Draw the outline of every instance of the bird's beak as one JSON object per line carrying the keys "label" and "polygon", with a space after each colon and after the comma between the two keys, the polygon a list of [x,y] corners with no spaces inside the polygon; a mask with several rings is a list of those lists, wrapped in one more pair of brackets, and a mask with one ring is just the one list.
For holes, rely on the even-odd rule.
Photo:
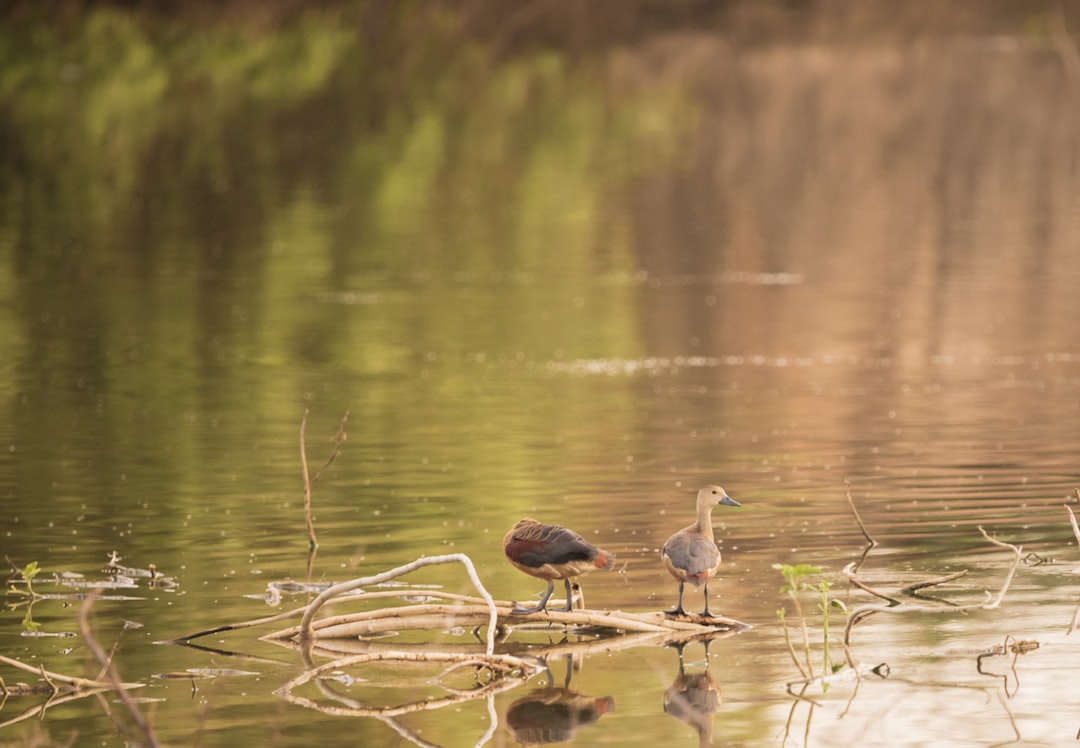
{"label": "bird's beak", "polygon": [[737,507],[741,506],[741,504],[735,500],[725,494],[725,496],[721,499],[719,503],[722,504]]}

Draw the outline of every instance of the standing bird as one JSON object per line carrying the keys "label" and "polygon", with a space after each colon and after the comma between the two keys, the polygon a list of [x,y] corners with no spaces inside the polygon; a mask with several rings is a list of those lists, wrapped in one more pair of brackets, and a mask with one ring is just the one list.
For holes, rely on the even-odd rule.
{"label": "standing bird", "polygon": [[696,587],[704,584],[705,600],[704,616],[709,617],[708,582],[720,568],[721,554],[715,542],[711,519],[711,513],[714,506],[721,504],[738,507],[739,503],[729,497],[721,486],[709,485],[698,492],[696,502],[697,522],[673,534],[666,542],[661,551],[662,561],[669,572],[679,583],[679,594],[677,607],[668,615],[686,615],[682,602],[685,582],[690,582]]}
{"label": "standing bird", "polygon": [[528,517],[516,523],[503,539],[503,550],[510,563],[518,569],[528,574],[547,581],[548,587],[539,604],[531,609],[515,605],[511,613],[517,615],[525,615],[544,611],[554,588],[553,579],[564,579],[567,597],[567,607],[558,609],[568,611],[572,609],[572,591],[570,578],[597,569],[611,569],[614,563],[614,554],[595,547],[574,531],[558,525],[544,525]]}

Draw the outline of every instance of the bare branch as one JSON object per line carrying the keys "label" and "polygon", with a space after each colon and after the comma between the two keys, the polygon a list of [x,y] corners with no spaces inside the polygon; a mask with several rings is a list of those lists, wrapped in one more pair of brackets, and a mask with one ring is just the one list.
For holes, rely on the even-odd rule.
{"label": "bare branch", "polygon": [[949,582],[966,575],[969,570],[963,570],[952,573],[940,577],[914,583],[901,588],[904,593],[914,593],[919,590]]}
{"label": "bare branch", "polygon": [[[989,610],[999,607],[1013,579],[1022,558],[1022,547],[1002,542],[990,537],[980,525],[979,530],[988,541],[997,546],[1010,549],[1014,554],[1014,560],[996,596],[987,592],[985,602],[947,608],[943,607],[913,604],[905,602],[899,605],[870,605],[862,606],[851,611],[845,629],[843,641],[849,664],[853,667],[857,667],[857,662],[850,651],[850,641],[851,631],[854,625],[868,616],[883,612],[890,613],[959,611],[978,610]],[[963,573],[955,573],[933,581],[938,584],[960,576]]]}
{"label": "bare branch", "polygon": [[103,671],[118,697],[127,709],[135,723],[146,737],[147,744],[156,748],[159,744],[151,726],[146,721],[129,693],[125,685],[120,679],[113,663],[98,643],[93,637],[89,627],[88,615],[93,602],[100,594],[100,590],[96,590],[87,596],[80,607],[79,620],[79,629],[84,642],[95,658],[103,666]]}
{"label": "bare branch", "polygon": [[449,554],[447,555],[423,558],[380,574],[344,582],[329,588],[320,594],[307,608],[302,619],[300,635],[303,640],[311,639],[312,622],[315,614],[328,599],[356,588],[387,581],[425,566],[455,562],[464,564],[474,586],[487,603],[489,610],[489,617],[487,635],[487,654],[492,654],[494,650],[494,641],[497,618],[497,610],[493,599],[478,578],[474,565],[469,557],[463,554]]}
{"label": "bare branch", "polygon": [[894,605],[899,605],[903,603],[900,599],[870,587],[856,578],[855,573],[856,562],[851,562],[842,569],[842,574],[850,583],[862,590],[874,596],[885,600]]}
{"label": "bare branch", "polygon": [[302,473],[304,482],[305,499],[304,504],[306,525],[310,547],[313,551],[318,545],[314,529],[311,509],[312,505],[312,487],[341,452],[341,447],[348,437],[345,428],[349,415],[349,411],[345,412],[339,423],[335,438],[335,445],[330,455],[322,467],[312,476],[310,475],[306,456],[305,433],[309,410],[306,408],[301,422],[299,436]]}
{"label": "bare branch", "polygon": [[870,547],[876,547],[878,543],[868,532],[857,510],[851,494],[849,481],[845,478],[845,483],[848,487],[846,491],[846,497],[852,512],[863,535]]}
{"label": "bare branch", "polygon": [[1066,503],[1065,507],[1069,515],[1070,522],[1078,545],[1080,545],[1080,526],[1072,509]]}
{"label": "bare branch", "polygon": [[318,544],[313,525],[311,510],[311,496],[312,482],[310,478],[306,455],[305,434],[307,419],[309,412],[306,408],[301,422],[299,435],[301,463],[304,486],[304,507],[306,524],[310,546],[313,550]]}

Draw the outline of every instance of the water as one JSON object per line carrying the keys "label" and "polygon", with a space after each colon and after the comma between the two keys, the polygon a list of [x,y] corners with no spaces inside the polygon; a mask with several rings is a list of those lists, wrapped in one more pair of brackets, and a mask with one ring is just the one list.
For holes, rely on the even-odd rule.
{"label": "water", "polygon": [[[756,38],[751,20],[729,20],[728,34],[657,30],[586,54],[523,49],[503,57],[483,34],[430,27],[397,82],[373,75],[390,49],[361,45],[346,33],[349,8],[268,25],[256,49],[245,19],[196,19],[198,46],[170,36],[175,18],[148,22],[108,10],[69,19],[56,36],[19,34],[3,67],[17,159],[3,162],[0,256],[0,548],[19,567],[37,561],[46,594],[80,592],[53,580],[53,573],[95,578],[115,550],[129,566],[153,563],[176,587],[151,587],[145,581],[94,604],[89,620],[163,744],[510,745],[557,737],[584,745],[1058,744],[1075,739],[1079,722],[1063,684],[1079,663],[1074,632],[1080,558],[1065,505],[1079,487],[1080,334],[1074,114],[1050,17],[1036,31],[1003,13],[990,37],[983,25],[956,18],[957,34],[846,40],[843,28],[806,39]],[[329,582],[377,573],[422,556],[466,552],[497,598],[527,600],[543,589],[505,562],[499,544],[522,516],[567,524],[617,555],[616,571],[582,579],[588,607],[648,612],[675,605],[676,586],[659,563],[659,546],[691,519],[700,485],[720,482],[743,506],[713,516],[724,562],[711,605],[752,629],[685,650],[681,682],[676,649],[654,644],[631,646],[558,631],[515,635],[506,645],[550,649],[551,683],[543,676],[484,698],[391,718],[340,716],[297,705],[274,693],[305,667],[299,652],[258,639],[274,627],[212,635],[200,649],[154,643],[292,607],[309,599],[290,594],[274,608],[265,600],[268,584],[291,580]],[[774,564],[813,564],[849,612],[881,601],[851,587],[841,571],[858,562],[858,579],[895,596],[899,587],[961,571],[967,573],[851,630],[851,658],[888,675],[802,688],[776,610],[798,618]],[[0,706],[0,737],[12,743],[116,744],[137,734],[112,694],[48,705],[45,695],[11,696]],[[69,676],[99,671],[77,631],[80,600],[43,598],[28,609],[14,593],[0,619],[0,653]],[[444,695],[427,673],[388,664],[302,691],[325,704],[387,706]],[[298,443],[304,411],[308,462],[318,470],[332,451],[339,420],[348,411],[344,448],[313,489],[319,548],[309,559]],[[450,592],[471,593],[460,568],[429,568],[409,578]],[[1024,547],[1001,607],[959,611],[949,605],[980,606],[1008,575],[1015,556],[981,534]],[[822,616],[811,592],[801,595],[819,675],[824,667]],[[677,717],[676,690],[716,707],[694,726]],[[843,664],[844,610],[832,608],[828,641],[831,663]],[[475,33],[473,53],[444,53],[453,33]],[[1039,648],[979,659],[990,648],[1027,640]],[[386,34],[413,38],[407,17],[387,20]],[[82,60],[85,48],[111,54],[55,69],[43,60]],[[470,635],[432,636],[450,648],[473,646]],[[847,493],[877,545],[867,552]],[[403,645],[426,640],[412,633],[370,645]],[[6,683],[38,681],[4,666]],[[689,609],[701,609],[701,592],[686,592]],[[53,54],[32,56],[27,44],[45,44]]]}

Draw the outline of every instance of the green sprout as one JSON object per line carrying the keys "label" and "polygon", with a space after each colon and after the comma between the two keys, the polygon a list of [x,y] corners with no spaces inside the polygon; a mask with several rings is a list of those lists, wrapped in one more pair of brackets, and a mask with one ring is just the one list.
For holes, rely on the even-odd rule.
{"label": "green sprout", "polygon": [[[26,583],[27,590],[26,595],[32,598],[36,598],[39,596],[34,591],[32,585],[32,579],[42,571],[37,562],[31,562],[23,568],[19,570],[19,574]],[[25,594],[19,592],[12,586],[11,593]]]}
{"label": "green sprout", "polygon": [[797,614],[802,632],[803,656],[805,668],[795,650],[787,623],[786,608],[778,608],[777,615],[782,624],[787,645],[792,659],[805,679],[813,679],[815,675],[810,649],[810,638],[806,620],[800,600],[800,593],[811,592],[819,594],[818,611],[822,617],[823,643],[822,667],[824,675],[836,672],[842,665],[833,666],[829,653],[829,618],[832,608],[836,607],[846,613],[847,609],[841,600],[828,598],[831,586],[827,580],[822,579],[815,585],[807,581],[808,577],[824,574],[820,568],[807,564],[792,565],[786,564],[774,564],[773,568],[780,572],[786,583],[780,588],[780,592],[789,596]]}

